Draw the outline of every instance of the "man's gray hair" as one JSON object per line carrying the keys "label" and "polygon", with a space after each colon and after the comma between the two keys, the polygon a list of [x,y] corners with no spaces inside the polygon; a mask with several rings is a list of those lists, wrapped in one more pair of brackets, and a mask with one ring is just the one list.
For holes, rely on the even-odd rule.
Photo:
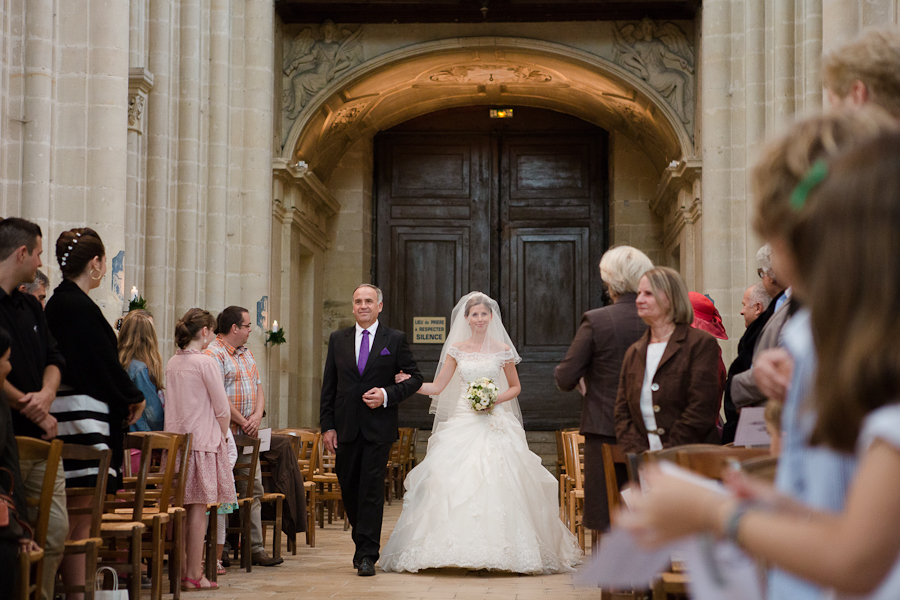
{"label": "man's gray hair", "polygon": [[621,296],[628,293],[636,293],[641,277],[649,270],[653,268],[653,264],[643,252],[631,246],[617,246],[604,253],[599,264],[601,278],[607,285],[611,293],[617,296]]}
{"label": "man's gray hair", "polygon": [[760,268],[773,279],[776,277],[772,268],[772,260],[771,262],[772,252],[771,247],[769,243],[767,243],[759,249],[756,254],[756,259]]}
{"label": "man's gray hair", "polygon": [[383,300],[383,294],[381,289],[376,286],[372,284],[367,283],[363,283],[355,288],[354,292],[361,288],[366,287],[375,290],[377,297],[377,302],[382,304]]}
{"label": "man's gray hair", "polygon": [[25,292],[29,294],[35,294],[38,290],[38,286],[44,286],[45,291],[49,291],[49,280],[47,276],[39,270],[37,270],[34,281],[28,284],[24,284]]}
{"label": "man's gray hair", "polygon": [[768,294],[763,283],[759,282],[751,286],[750,300],[753,304],[758,303],[762,306],[762,310],[765,311],[768,307],[771,301],[771,298]]}

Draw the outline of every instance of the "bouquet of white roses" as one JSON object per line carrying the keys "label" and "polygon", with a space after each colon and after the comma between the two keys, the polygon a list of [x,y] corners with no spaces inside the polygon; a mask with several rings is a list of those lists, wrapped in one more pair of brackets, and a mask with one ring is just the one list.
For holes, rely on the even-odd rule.
{"label": "bouquet of white roses", "polygon": [[498,388],[490,378],[484,377],[476,380],[470,383],[466,395],[467,400],[475,411],[484,411],[492,409],[498,397]]}

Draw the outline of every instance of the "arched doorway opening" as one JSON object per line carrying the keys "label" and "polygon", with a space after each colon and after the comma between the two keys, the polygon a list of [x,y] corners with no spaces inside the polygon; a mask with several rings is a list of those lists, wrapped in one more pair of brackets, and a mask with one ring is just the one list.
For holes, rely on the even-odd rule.
{"label": "arched doorway opening", "polygon": [[[301,399],[291,404],[286,422],[316,424],[323,357],[329,333],[352,324],[351,295],[357,283],[377,280],[372,257],[378,254],[376,135],[420,119],[431,123],[440,111],[470,109],[480,114],[490,106],[517,106],[513,124],[531,108],[604,132],[608,168],[597,169],[606,175],[608,217],[603,222],[604,239],[582,245],[595,253],[612,244],[630,244],[646,250],[653,260],[668,264],[667,256],[677,254],[688,277],[696,261],[692,233],[699,223],[699,210],[684,210],[681,204],[699,209],[699,198],[690,195],[690,183],[699,191],[699,167],[693,144],[692,131],[653,88],[614,62],[581,50],[541,40],[506,37],[474,37],[424,42],[378,55],[335,80],[312,98],[291,124],[285,123],[281,155],[274,160],[273,287],[281,293],[273,295],[272,310],[283,315],[286,311],[301,343],[291,346],[288,364],[297,364],[296,374],[281,375],[283,396]],[[589,258],[587,299],[571,309],[573,313],[599,304],[590,293],[590,277],[596,275],[596,256]],[[562,356],[562,343],[544,353],[547,365]],[[504,302],[505,320],[511,318],[513,298]],[[571,394],[568,411],[577,414],[577,395]],[[502,151],[511,145],[502,144],[495,160],[500,171]],[[544,217],[531,218],[529,225],[543,224]],[[544,385],[551,381],[548,370],[541,375]],[[392,306],[398,299],[389,294],[385,301]],[[462,283],[491,290],[489,284]],[[453,300],[459,296],[454,283]]]}
{"label": "arched doorway opening", "polygon": [[[506,326],[522,358],[518,371],[524,388],[520,397],[527,429],[550,430],[577,425],[581,397],[556,390],[551,371],[565,353],[584,311],[602,304],[602,286],[596,266],[608,243],[607,210],[608,186],[608,135],[605,130],[570,115],[539,108],[512,107],[512,118],[490,118],[490,106],[472,106],[440,111],[419,117],[375,135],[374,146],[373,272],[375,281],[391,300],[380,317],[387,325],[407,331],[415,357],[427,379],[434,377],[441,346],[440,325],[434,326],[434,317],[449,327],[450,311],[461,295],[478,289],[498,300]],[[429,399],[417,395],[401,405],[401,420],[407,426],[430,427]]]}

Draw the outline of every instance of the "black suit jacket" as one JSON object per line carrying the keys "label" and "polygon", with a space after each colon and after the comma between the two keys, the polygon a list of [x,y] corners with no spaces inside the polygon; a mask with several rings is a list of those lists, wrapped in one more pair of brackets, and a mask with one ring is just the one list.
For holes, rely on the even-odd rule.
{"label": "black suit jacket", "polygon": [[[398,404],[416,392],[423,383],[423,378],[413,358],[405,333],[387,327],[379,323],[364,372],[360,375],[356,362],[355,335],[355,326],[335,332],[330,336],[324,373],[320,404],[320,425],[323,432],[336,429],[338,443],[353,442],[361,433],[367,441],[392,443],[397,438]],[[372,388],[384,388],[388,397],[387,407],[371,409],[363,402],[362,395]],[[394,376],[401,370],[410,375],[410,379],[398,384],[394,380]]]}

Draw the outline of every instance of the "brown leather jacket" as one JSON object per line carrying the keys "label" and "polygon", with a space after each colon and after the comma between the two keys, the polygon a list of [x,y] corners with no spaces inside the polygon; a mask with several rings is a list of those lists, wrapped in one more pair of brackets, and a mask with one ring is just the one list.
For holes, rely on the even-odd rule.
{"label": "brown leather jacket", "polygon": [[[719,435],[715,425],[719,407],[719,381],[718,374],[719,348],[715,339],[709,334],[685,324],[677,325],[666,347],[653,379],[652,393],[658,434],[664,447],[695,443],[719,443]],[[649,329],[626,353],[621,372],[615,411],[617,443],[627,452],[641,452],[649,449],[648,433],[640,408],[640,398],[644,375],[650,334]]]}

